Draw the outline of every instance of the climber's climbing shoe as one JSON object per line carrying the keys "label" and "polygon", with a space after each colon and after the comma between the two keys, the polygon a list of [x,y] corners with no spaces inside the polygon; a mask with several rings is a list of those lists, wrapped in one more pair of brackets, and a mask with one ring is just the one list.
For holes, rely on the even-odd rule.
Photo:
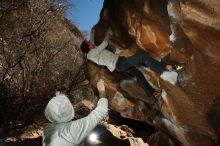
{"label": "climber's climbing shoe", "polygon": [[184,65],[182,64],[180,65],[173,65],[173,70],[177,72],[182,70],[184,67]]}
{"label": "climber's climbing shoe", "polygon": [[155,91],[153,94],[153,97],[157,99],[158,101],[161,97],[161,90],[157,90],[159,91]]}

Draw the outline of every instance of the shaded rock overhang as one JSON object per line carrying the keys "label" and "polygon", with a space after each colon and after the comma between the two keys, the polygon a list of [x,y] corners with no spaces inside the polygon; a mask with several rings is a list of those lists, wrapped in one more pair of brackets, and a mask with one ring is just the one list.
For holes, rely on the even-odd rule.
{"label": "shaded rock overhang", "polygon": [[95,45],[101,44],[106,32],[110,27],[114,34],[112,41],[123,49],[121,56],[129,56],[140,51],[147,53],[156,59],[169,63],[182,63],[186,64],[184,70],[178,73],[178,81],[175,86],[162,79],[154,71],[144,72],[146,79],[157,89],[163,89],[167,95],[163,97],[161,101],[156,101],[161,107],[159,111],[155,110],[152,105],[155,100],[147,96],[134,80],[128,76],[115,71],[112,73],[105,68],[89,62],[88,69],[88,73],[91,83],[94,87],[98,79],[103,78],[107,84],[107,91],[110,101],[110,105],[112,109],[120,113],[124,117],[130,118],[145,122],[156,127],[160,131],[167,134],[169,138],[178,140],[184,145],[199,145],[210,146],[219,144],[219,126],[216,124],[219,120],[220,81],[219,77],[220,71],[220,53],[219,49],[220,45],[220,1],[213,1],[167,0],[169,1],[160,0],[156,1],[152,0],[119,0],[105,0],[103,8],[101,12],[99,22],[94,26],[95,30]]}

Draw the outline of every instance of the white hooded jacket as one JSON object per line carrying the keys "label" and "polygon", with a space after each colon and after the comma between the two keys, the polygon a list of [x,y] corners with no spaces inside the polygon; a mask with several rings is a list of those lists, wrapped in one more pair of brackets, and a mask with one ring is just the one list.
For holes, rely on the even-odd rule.
{"label": "white hooded jacket", "polygon": [[73,121],[70,121],[73,119],[74,115],[74,110],[72,105],[68,98],[64,95],[61,94],[54,97],[49,101],[45,110],[45,115],[46,117],[51,123],[46,126],[43,133],[43,146],[78,146],[87,135],[101,120],[103,118],[107,115],[108,109],[108,102],[106,98],[102,98],[98,101],[97,106],[87,117]]}
{"label": "white hooded jacket", "polygon": [[[119,57],[119,55],[111,52],[112,51],[110,51],[106,49],[104,49],[108,46],[108,42],[106,38],[99,46],[97,46],[89,51],[87,55],[87,58],[95,63],[99,65],[102,65],[106,66],[112,73],[115,70],[117,61]],[[117,47],[116,50],[118,49]]]}

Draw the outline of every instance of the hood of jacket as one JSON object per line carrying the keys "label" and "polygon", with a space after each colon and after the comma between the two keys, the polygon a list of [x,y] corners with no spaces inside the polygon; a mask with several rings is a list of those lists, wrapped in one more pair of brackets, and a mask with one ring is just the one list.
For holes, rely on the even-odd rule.
{"label": "hood of jacket", "polygon": [[62,94],[58,94],[50,100],[46,107],[45,112],[45,117],[52,123],[63,123],[71,121],[74,117],[74,109],[70,101],[66,95]]}

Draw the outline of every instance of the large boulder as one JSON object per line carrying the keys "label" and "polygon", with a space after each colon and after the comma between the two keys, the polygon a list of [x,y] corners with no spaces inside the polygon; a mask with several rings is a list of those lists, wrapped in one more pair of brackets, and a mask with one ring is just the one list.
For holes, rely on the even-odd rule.
{"label": "large boulder", "polygon": [[147,80],[152,84],[155,89],[163,89],[163,95],[160,101],[148,97],[132,78],[116,71],[112,73],[105,68],[98,66],[93,63],[89,63],[88,68],[88,72],[91,83],[94,87],[99,78],[105,80],[111,108],[120,113],[124,117],[142,121],[155,126],[162,135],[170,141],[169,145],[178,144],[179,142],[184,145],[209,146],[217,145],[220,139],[217,134],[219,127],[215,122],[219,120],[217,104],[213,105],[220,97],[220,81],[218,77],[220,70],[219,48],[220,46],[220,1],[211,1],[167,0],[169,1],[160,0],[156,1],[152,0],[105,0],[103,8],[101,12],[99,22],[94,26],[95,32],[95,41],[96,45],[100,44],[105,36],[105,32],[110,28],[113,32],[112,41],[123,48],[121,55],[125,56],[129,56],[140,51],[144,51],[156,59],[161,60],[167,63],[185,63],[185,69],[178,73],[178,79],[176,84],[172,84],[166,80],[162,79],[155,73],[151,71],[142,70]]}

